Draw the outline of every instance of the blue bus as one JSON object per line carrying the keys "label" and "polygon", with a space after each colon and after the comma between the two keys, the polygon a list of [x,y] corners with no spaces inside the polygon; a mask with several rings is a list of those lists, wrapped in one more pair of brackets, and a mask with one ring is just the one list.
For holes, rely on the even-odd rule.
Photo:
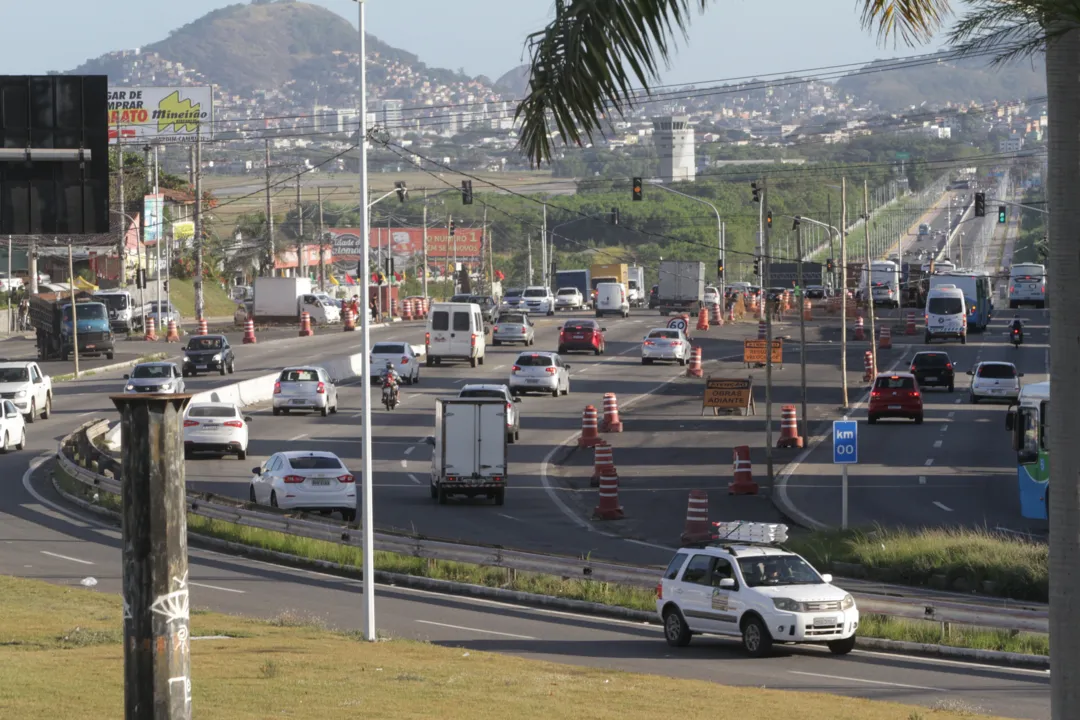
{"label": "blue bus", "polygon": [[952,270],[945,272],[937,272],[930,277],[930,288],[943,285],[954,285],[964,292],[967,313],[968,327],[973,330],[980,331],[985,330],[992,318],[993,311],[992,294],[989,274],[982,271]]}

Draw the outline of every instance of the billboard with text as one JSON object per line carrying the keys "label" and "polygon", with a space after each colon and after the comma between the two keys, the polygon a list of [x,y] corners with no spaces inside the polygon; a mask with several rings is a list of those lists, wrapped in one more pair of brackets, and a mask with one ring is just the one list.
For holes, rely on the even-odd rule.
{"label": "billboard with text", "polygon": [[213,88],[209,86],[189,87],[108,87],[108,120],[110,144],[122,143],[157,143],[162,144],[193,143],[200,134],[204,141],[213,137]]}
{"label": "billboard with text", "polygon": [[[427,229],[427,252],[429,259],[455,257],[460,260],[481,259],[483,247],[482,232],[481,228],[456,228],[454,237],[449,237],[447,227]],[[424,230],[420,228],[370,228],[369,249],[386,251],[388,245],[394,257],[402,259],[421,254],[424,247]],[[361,232],[355,228],[334,228],[329,231],[333,238],[332,244],[335,257],[360,254],[359,238]]]}

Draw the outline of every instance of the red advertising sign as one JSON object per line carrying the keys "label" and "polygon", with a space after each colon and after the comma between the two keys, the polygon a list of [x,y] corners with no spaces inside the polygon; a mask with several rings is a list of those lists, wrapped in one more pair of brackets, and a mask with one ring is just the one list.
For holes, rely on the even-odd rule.
{"label": "red advertising sign", "polygon": [[[449,237],[447,227],[427,229],[427,253],[429,258],[452,258],[456,256],[459,260],[478,259],[482,258],[482,230],[478,228],[455,228],[455,237]],[[424,246],[424,230],[420,228],[393,228],[371,228],[369,236],[370,249],[385,249],[389,246],[394,257],[405,257],[422,254]],[[360,231],[354,228],[335,228],[330,230],[335,258],[345,255],[358,256]]]}
{"label": "red advertising sign", "polygon": [[[293,249],[279,252],[275,261],[275,268],[280,269],[297,268],[298,264],[297,250]],[[304,252],[305,266],[311,268],[316,267],[320,264],[319,249],[318,245],[304,245]],[[332,260],[331,255],[328,249],[324,253],[325,262],[330,263]]]}

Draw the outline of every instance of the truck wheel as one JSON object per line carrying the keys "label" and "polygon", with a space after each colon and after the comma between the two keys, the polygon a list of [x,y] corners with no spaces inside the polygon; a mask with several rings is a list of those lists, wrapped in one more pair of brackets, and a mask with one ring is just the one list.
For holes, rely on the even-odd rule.
{"label": "truck wheel", "polygon": [[114,353],[112,352],[108,352],[106,356],[108,360],[113,360],[114,358]]}
{"label": "truck wheel", "polygon": [[425,361],[426,366],[431,367],[433,364],[433,358],[430,355],[426,356]]}
{"label": "truck wheel", "polygon": [[477,358],[473,357],[474,358],[470,358],[470,367],[475,368],[477,365]]}
{"label": "truck wheel", "polygon": [[29,413],[26,417],[26,423],[34,423],[37,418],[37,411],[36,400],[32,399],[31,401]]}
{"label": "truck wheel", "polygon": [[751,617],[745,621],[742,631],[744,650],[752,657],[758,658],[766,656],[771,652],[773,640],[762,620],[756,617]]}
{"label": "truck wheel", "polygon": [[0,453],[5,454],[9,452],[9,436],[5,430],[3,437],[3,442],[0,446]]}
{"label": "truck wheel", "polygon": [[430,496],[432,499],[436,499],[438,495],[437,489],[435,484],[430,483]]}
{"label": "truck wheel", "polygon": [[49,419],[51,415],[51,394],[47,394],[45,403],[45,407],[42,413],[41,418],[45,420]]}
{"label": "truck wheel", "polygon": [[856,636],[853,635],[849,638],[827,642],[827,645],[831,653],[837,655],[845,655],[849,653],[854,649],[855,645]]}
{"label": "truck wheel", "polygon": [[663,614],[665,634],[665,639],[670,646],[675,647],[685,647],[691,642],[692,634],[681,613],[677,608],[671,608]]}
{"label": "truck wheel", "polygon": [[505,488],[498,488],[494,494],[494,502],[496,506],[503,506],[505,499]]}

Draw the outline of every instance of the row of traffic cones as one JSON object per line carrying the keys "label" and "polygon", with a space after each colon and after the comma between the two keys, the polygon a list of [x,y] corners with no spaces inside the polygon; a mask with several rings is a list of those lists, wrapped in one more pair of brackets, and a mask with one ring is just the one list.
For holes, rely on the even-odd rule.
{"label": "row of traffic cones", "polygon": [[[156,333],[156,323],[153,317],[146,318],[144,338],[145,341],[156,341],[159,339]],[[180,338],[175,320],[169,319],[167,326],[166,342],[179,342]],[[208,335],[208,330],[207,321],[203,319],[198,320],[198,329],[195,335]]]}

